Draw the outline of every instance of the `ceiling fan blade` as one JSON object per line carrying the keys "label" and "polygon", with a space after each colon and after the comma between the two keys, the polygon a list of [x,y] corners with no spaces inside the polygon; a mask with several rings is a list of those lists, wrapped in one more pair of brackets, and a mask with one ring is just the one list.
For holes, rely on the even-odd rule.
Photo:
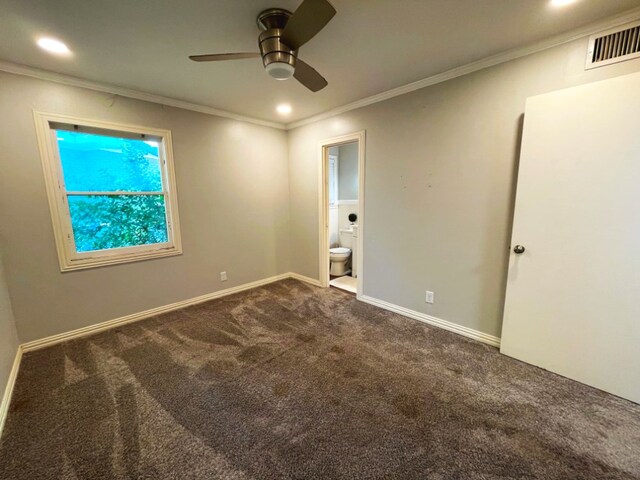
{"label": "ceiling fan blade", "polygon": [[303,2],[288,20],[281,37],[281,41],[292,49],[296,50],[317,34],[333,17],[336,13],[335,8],[326,0],[304,0]]}
{"label": "ceiling fan blade", "polygon": [[293,77],[311,91],[316,92],[322,89],[328,85],[328,83],[325,78],[320,75],[315,69],[306,63],[299,59],[297,59]]}
{"label": "ceiling fan blade", "polygon": [[231,53],[215,54],[195,55],[189,56],[190,59],[197,62],[204,62],[215,61],[232,60],[252,58],[256,58],[261,56],[261,53],[247,52],[242,53]]}

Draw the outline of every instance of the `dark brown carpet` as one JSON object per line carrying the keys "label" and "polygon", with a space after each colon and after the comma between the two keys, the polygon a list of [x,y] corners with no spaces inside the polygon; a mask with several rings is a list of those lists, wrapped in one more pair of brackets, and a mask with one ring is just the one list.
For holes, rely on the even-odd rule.
{"label": "dark brown carpet", "polygon": [[25,355],[0,448],[0,476],[4,479],[583,479],[640,479],[640,406],[499,355],[496,349],[356,301],[352,296],[335,289],[319,289],[288,280]]}

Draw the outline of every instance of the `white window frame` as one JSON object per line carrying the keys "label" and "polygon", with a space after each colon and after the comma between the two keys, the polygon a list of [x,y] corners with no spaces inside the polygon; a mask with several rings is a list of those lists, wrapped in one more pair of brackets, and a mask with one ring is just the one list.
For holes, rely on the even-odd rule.
{"label": "white window frame", "polygon": [[[34,111],[37,137],[42,163],[60,268],[62,272],[98,267],[182,254],[175,175],[173,162],[171,132],[167,130],[94,120],[64,115]],[[64,179],[55,130],[51,125],[60,123],[85,127],[159,138],[159,152],[163,190],[158,192],[144,192],[164,195],[168,241],[154,244],[81,252],[76,251]],[[136,192],[114,192],[123,195],[140,193]],[[105,192],[92,192],[97,195]]]}

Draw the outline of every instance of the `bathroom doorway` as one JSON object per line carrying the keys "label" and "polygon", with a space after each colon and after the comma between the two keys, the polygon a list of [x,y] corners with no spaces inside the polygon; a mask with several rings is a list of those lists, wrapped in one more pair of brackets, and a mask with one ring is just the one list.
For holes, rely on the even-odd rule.
{"label": "bathroom doorway", "polygon": [[320,203],[320,278],[322,286],[338,288],[355,294],[359,297],[362,293],[363,278],[364,188],[364,157],[365,133],[362,131],[321,142]]}

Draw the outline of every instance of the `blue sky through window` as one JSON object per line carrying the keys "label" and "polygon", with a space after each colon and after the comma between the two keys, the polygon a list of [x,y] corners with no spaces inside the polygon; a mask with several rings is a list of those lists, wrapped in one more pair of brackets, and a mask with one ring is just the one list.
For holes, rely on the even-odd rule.
{"label": "blue sky through window", "polygon": [[149,141],[121,138],[78,132],[60,130],[56,132],[65,183],[67,191],[162,191],[162,178],[159,160],[158,143]]}

